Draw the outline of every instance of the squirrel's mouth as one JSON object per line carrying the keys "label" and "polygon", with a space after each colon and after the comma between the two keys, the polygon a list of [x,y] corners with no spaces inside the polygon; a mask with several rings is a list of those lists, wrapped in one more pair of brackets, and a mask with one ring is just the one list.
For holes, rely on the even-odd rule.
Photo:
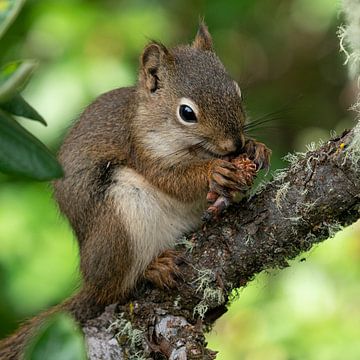
{"label": "squirrel's mouth", "polygon": [[204,159],[223,158],[225,158],[231,154],[230,152],[227,152],[216,149],[215,147],[209,144],[203,144],[203,145],[198,147],[198,146],[190,148],[189,151],[196,154],[196,156],[200,157]]}

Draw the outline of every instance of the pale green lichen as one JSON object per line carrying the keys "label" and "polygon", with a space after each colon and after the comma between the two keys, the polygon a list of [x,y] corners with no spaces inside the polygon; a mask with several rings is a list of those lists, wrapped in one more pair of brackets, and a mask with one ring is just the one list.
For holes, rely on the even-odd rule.
{"label": "pale green lichen", "polygon": [[253,239],[251,235],[247,234],[245,237],[245,245],[248,245],[252,243],[253,241]]}
{"label": "pale green lichen", "polygon": [[289,220],[291,222],[296,223],[300,222],[303,218],[302,216],[294,216],[292,217],[284,217],[285,220]]}
{"label": "pale green lichen", "polygon": [[330,138],[333,139],[337,138],[338,134],[337,134],[336,130],[332,129],[331,131],[330,129]]}
{"label": "pale green lichen", "polygon": [[286,169],[278,169],[274,171],[273,176],[273,182],[283,182],[287,176],[288,174]]}
{"label": "pale green lichen", "polygon": [[124,318],[124,314],[122,312],[115,321],[111,323],[107,330],[110,331],[115,332],[115,336],[120,343],[127,344],[129,351],[129,359],[138,360],[145,360],[148,358],[144,356],[144,352],[140,349],[144,340],[144,332],[138,329],[134,328],[131,322]]}
{"label": "pale green lichen", "polygon": [[350,160],[353,165],[357,168],[359,167],[360,157],[360,120],[357,125],[355,127],[353,131],[353,137],[348,147],[347,151],[346,158]]}
{"label": "pale green lichen", "polygon": [[357,80],[357,100],[351,108],[351,110],[357,111],[359,122],[355,127],[352,140],[348,146],[347,150],[346,159],[349,159],[356,168],[359,168],[360,156],[360,39],[360,4],[359,0],[343,0],[343,12],[345,16],[347,24],[340,27],[339,28],[338,34],[340,42],[340,50],[345,54],[345,64],[348,66],[350,78]]}
{"label": "pale green lichen", "polygon": [[343,229],[343,227],[339,222],[335,221],[335,222],[323,224],[327,226],[328,230],[328,234],[329,238],[333,238],[337,233]]}
{"label": "pale green lichen", "polygon": [[312,202],[305,202],[301,204],[301,206],[302,210],[303,210],[307,213],[315,208],[316,204],[317,203],[319,199],[316,199]]}
{"label": "pale green lichen", "polygon": [[193,283],[197,285],[196,292],[198,292],[202,291],[207,287],[214,281],[215,277],[215,276],[214,272],[210,269],[199,269],[197,270],[198,274],[198,276]]}
{"label": "pale green lichen", "polygon": [[347,24],[339,27],[338,31],[338,35],[340,42],[340,50],[345,54],[345,60],[344,64],[348,66],[350,76],[355,79],[359,82],[360,64],[360,25],[360,2],[357,0],[343,0],[343,11],[345,15]]}
{"label": "pale green lichen", "polygon": [[218,287],[216,288],[215,288],[208,287],[204,289],[204,290],[203,296],[206,301],[216,302],[214,303],[219,304],[224,303],[225,299],[224,294],[222,289]]}
{"label": "pale green lichen", "polygon": [[129,360],[149,360],[149,358],[148,357],[144,357],[144,353],[143,351],[139,351],[134,354],[129,356]]}
{"label": "pale green lichen", "polygon": [[194,307],[193,312],[193,317],[199,317],[200,319],[204,319],[205,315],[208,310],[208,305],[205,304],[205,302],[201,301]]}
{"label": "pale green lichen", "polygon": [[254,196],[259,195],[266,187],[270,182],[270,180],[265,178],[259,182],[257,186],[253,186],[250,190],[249,197],[247,201],[250,202]]}
{"label": "pale green lichen", "polygon": [[177,243],[177,245],[182,246],[184,247],[186,251],[191,253],[192,252],[195,245],[195,243],[187,239],[186,236],[183,236]]}
{"label": "pale green lichen", "polygon": [[225,297],[223,289],[214,285],[215,277],[215,273],[210,269],[197,269],[199,275],[194,282],[196,286],[196,293],[202,292],[202,298],[200,302],[194,307],[193,312],[194,317],[198,316],[199,318],[203,319],[205,315],[208,310],[210,304],[214,304],[219,305],[225,303]]}
{"label": "pale green lichen", "polygon": [[290,187],[290,182],[286,182],[281,184],[280,184],[276,193],[275,196],[274,200],[277,208],[280,210],[282,207],[282,203],[285,199],[287,194]]}
{"label": "pale green lichen", "polygon": [[299,160],[303,158],[303,153],[297,152],[293,153],[289,153],[283,157],[283,160],[289,163],[289,167],[294,170],[296,170],[300,169],[300,167]]}
{"label": "pale green lichen", "polygon": [[179,294],[175,299],[173,303],[174,308],[178,308],[179,307],[180,299],[181,301],[181,297]]}
{"label": "pale green lichen", "polygon": [[305,158],[307,154],[307,152],[313,152],[317,150],[322,146],[324,145],[324,139],[320,139],[316,142],[314,141],[306,145],[305,144],[306,152],[295,152],[286,154],[283,158],[283,160],[289,163],[289,167],[293,170],[296,170],[301,168],[299,161]]}
{"label": "pale green lichen", "polygon": [[306,150],[306,151],[310,151],[311,152],[317,150],[318,146],[315,142],[312,142],[310,143],[305,146]]}
{"label": "pale green lichen", "polygon": [[203,292],[203,299],[194,307],[193,311],[193,315],[194,317],[198,316],[199,318],[203,319],[205,315],[209,308],[209,304],[214,304],[219,305],[224,303],[225,302],[225,298],[224,293],[222,289],[218,287],[214,288],[215,287],[206,287]]}

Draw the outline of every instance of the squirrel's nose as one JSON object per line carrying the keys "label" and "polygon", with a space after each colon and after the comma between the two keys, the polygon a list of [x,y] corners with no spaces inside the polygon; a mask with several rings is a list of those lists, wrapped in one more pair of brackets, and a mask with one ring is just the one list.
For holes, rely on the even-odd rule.
{"label": "squirrel's nose", "polygon": [[228,153],[233,152],[237,149],[235,141],[228,139],[229,140],[224,140],[219,143],[219,147],[224,151]]}

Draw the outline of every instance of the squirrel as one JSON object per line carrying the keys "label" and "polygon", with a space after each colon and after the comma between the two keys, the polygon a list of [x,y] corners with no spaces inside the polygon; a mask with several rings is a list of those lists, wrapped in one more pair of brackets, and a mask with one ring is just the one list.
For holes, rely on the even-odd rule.
{"label": "squirrel", "polygon": [[[159,287],[168,288],[175,286],[178,274],[177,253],[173,249],[178,238],[202,225],[201,216],[207,208],[207,199],[215,203],[217,197],[230,198],[232,193],[250,187],[258,169],[268,167],[271,151],[263,144],[247,137],[244,131],[245,115],[240,87],[228,74],[214,51],[211,36],[204,22],[200,22],[199,29],[192,45],[182,45],[169,49],[159,42],[151,41],[141,54],[138,81],[135,86],[113,90],[102,95],[86,108],[65,139],[58,157],[66,175],[54,182],[54,194],[62,213],[68,218],[78,241],[80,252],[80,268],[84,283],[79,293],[47,312],[32,320],[11,337],[0,343],[0,359],[18,359],[35,328],[52,312],[67,309],[81,324],[109,304],[125,301],[140,279],[147,279]],[[238,165],[232,160],[238,156],[243,157]]]}

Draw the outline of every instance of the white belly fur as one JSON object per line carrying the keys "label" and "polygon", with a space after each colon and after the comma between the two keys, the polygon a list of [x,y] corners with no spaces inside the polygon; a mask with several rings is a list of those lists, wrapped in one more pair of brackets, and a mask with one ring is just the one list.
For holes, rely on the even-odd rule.
{"label": "white belly fur", "polygon": [[152,260],[164,250],[173,247],[176,242],[183,234],[195,229],[201,224],[201,214],[204,209],[205,201],[199,201],[196,203],[183,203],[162,192],[151,184],[141,175],[132,169],[124,167],[118,170],[114,177],[114,184],[111,188],[109,193],[115,202],[116,209],[119,213],[132,239],[134,254],[142,254],[137,259],[137,269],[142,272]]}

